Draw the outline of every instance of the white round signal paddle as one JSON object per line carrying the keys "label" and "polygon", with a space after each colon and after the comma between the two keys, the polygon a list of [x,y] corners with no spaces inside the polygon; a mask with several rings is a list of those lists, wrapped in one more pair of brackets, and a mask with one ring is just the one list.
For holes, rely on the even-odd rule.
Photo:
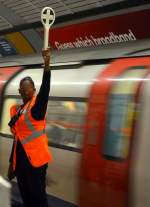
{"label": "white round signal paddle", "polygon": [[47,49],[48,48],[49,34],[49,30],[53,23],[54,23],[55,19],[55,14],[54,10],[50,7],[44,7],[41,12],[41,21],[44,27],[44,49]]}

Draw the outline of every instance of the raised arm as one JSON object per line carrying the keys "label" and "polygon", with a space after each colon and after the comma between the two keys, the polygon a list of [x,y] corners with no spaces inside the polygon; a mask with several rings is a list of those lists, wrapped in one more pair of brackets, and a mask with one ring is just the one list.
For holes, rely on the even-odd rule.
{"label": "raised arm", "polygon": [[39,120],[43,120],[46,113],[47,106],[49,94],[50,89],[50,85],[51,73],[49,63],[50,65],[50,50],[48,49],[42,51],[42,55],[44,60],[44,66],[42,82],[41,86],[34,105],[31,110],[32,116],[34,119]]}

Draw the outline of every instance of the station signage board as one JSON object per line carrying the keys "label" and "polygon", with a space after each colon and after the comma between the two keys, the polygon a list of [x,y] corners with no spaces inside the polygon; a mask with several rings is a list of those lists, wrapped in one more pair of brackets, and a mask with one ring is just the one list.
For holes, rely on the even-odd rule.
{"label": "station signage board", "polygon": [[83,22],[62,27],[51,29],[50,34],[49,40],[51,47],[58,50],[62,50],[72,48],[80,48],[85,47],[105,45],[124,42],[135,41],[138,39],[150,38],[150,30],[148,26],[146,26],[150,17],[150,9],[146,10],[140,11],[114,16],[101,19],[92,20],[87,22]]}
{"label": "station signage board", "polygon": [[0,38],[0,57],[8,56],[13,55],[17,55],[18,54],[16,50],[10,43],[11,42],[9,42],[4,38]]}

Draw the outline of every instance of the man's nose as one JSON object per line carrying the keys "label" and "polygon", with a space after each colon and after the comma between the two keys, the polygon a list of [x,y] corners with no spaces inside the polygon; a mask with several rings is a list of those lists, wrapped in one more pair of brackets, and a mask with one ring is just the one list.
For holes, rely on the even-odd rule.
{"label": "man's nose", "polygon": [[29,90],[25,90],[24,93],[26,95],[30,94],[29,93]]}

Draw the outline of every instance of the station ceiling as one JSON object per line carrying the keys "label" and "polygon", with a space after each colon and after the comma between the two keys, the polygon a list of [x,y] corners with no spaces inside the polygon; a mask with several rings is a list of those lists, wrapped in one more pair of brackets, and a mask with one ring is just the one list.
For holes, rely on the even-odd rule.
{"label": "station ceiling", "polygon": [[93,0],[0,0],[0,35],[6,34],[15,31],[19,31],[23,29],[31,28],[35,28],[41,26],[40,17],[40,13],[43,7],[47,6],[51,7],[55,10],[56,14],[56,19],[55,26],[62,24],[66,24],[71,21],[78,21],[82,19],[88,19],[94,16],[102,14],[106,14],[110,12],[142,6],[150,6],[150,0]]}

